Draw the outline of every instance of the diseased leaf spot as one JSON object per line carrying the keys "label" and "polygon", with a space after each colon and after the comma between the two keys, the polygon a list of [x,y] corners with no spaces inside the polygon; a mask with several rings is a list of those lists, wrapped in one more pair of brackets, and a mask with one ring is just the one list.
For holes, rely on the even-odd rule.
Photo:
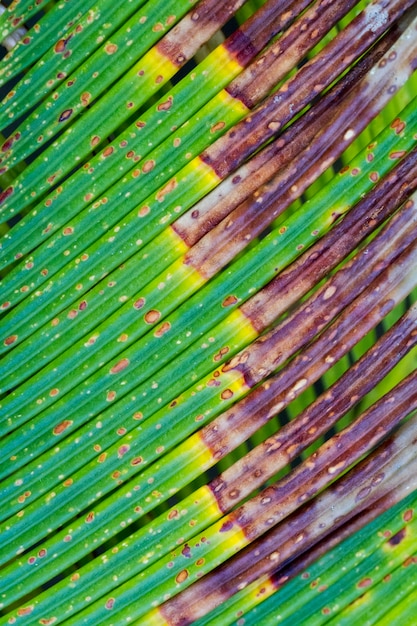
{"label": "diseased leaf spot", "polygon": [[130,362],[128,358],[124,358],[119,361],[110,369],[110,373],[113,374],[118,374],[129,366]]}
{"label": "diseased leaf spot", "polygon": [[86,524],[87,522],[88,524],[93,522],[95,518],[95,516],[94,512],[89,512],[86,517],[85,520]]}
{"label": "diseased leaf spot", "polygon": [[121,445],[118,449],[118,457],[119,459],[123,457],[130,449],[130,446],[127,444],[123,444],[125,445]]}
{"label": "diseased leaf spot", "polygon": [[133,307],[138,310],[142,309],[146,302],[145,298],[141,297],[134,302]]}
{"label": "diseased leaf spot", "polygon": [[175,579],[177,583],[181,584],[182,583],[188,578],[189,574],[188,570],[184,569],[185,570],[180,571],[176,577]]}
{"label": "diseased leaf spot", "polygon": [[171,329],[171,325],[169,322],[165,322],[155,331],[154,336],[158,338],[162,336]]}
{"label": "diseased leaf spot", "polygon": [[144,316],[144,321],[148,324],[152,324],[156,322],[160,319],[161,315],[161,312],[157,310],[153,309],[150,309]]}
{"label": "diseased leaf spot", "polygon": [[105,607],[108,611],[109,610],[113,609],[115,602],[115,598],[111,597],[110,599],[109,597],[105,603]]}
{"label": "diseased leaf spot", "polygon": [[117,52],[118,48],[118,47],[116,44],[109,42],[104,47],[105,52],[109,55],[115,54]]}
{"label": "diseased leaf spot", "polygon": [[116,392],[117,391],[111,390],[107,392],[106,396],[106,400],[109,402],[113,401],[116,397]]}
{"label": "diseased leaf spot", "polygon": [[170,95],[167,99],[167,100],[157,105],[157,110],[160,111],[165,111],[169,110],[172,106],[173,102],[173,97]]}
{"label": "diseased leaf spot", "polygon": [[14,334],[6,338],[3,343],[4,343],[5,346],[9,346],[16,342],[18,338],[18,335]]}
{"label": "diseased leaf spot", "polygon": [[53,432],[54,435],[59,435],[63,433],[66,430],[73,424],[73,420],[63,420],[63,421],[58,424],[58,425],[54,427]]}
{"label": "diseased leaf spot", "polygon": [[63,122],[69,119],[73,113],[73,109],[68,109],[64,111],[63,111],[59,117],[58,120],[59,122]]}
{"label": "diseased leaf spot", "polygon": [[232,295],[231,295],[227,297],[226,297],[222,303],[222,306],[225,307],[231,306],[237,303],[238,302],[238,298],[236,296]]}

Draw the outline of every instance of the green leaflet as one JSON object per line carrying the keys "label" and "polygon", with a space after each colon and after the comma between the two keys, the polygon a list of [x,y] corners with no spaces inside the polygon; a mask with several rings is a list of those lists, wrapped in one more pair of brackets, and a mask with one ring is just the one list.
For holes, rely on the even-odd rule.
{"label": "green leaflet", "polygon": [[[207,616],[195,622],[196,626],[212,626],[234,624],[240,617],[247,626],[266,626],[272,623],[287,624],[325,625],[382,624],[382,616],[392,603],[396,604],[403,592],[407,593],[415,584],[415,578],[410,576],[409,568],[400,565],[413,550],[417,530],[415,518],[405,523],[403,517],[406,512],[414,509],[417,502],[417,495],[415,491],[402,501],[331,550],[312,565],[307,570],[278,589],[275,593],[263,600],[260,592],[261,582],[253,583]],[[408,528],[405,542],[389,548],[389,539],[382,534],[389,528],[391,536],[401,531],[404,527]],[[357,602],[344,610],[340,607],[356,598]],[[365,584],[357,587],[362,578]],[[388,555],[392,555],[393,561],[388,560]],[[396,615],[403,615],[400,608]],[[372,577],[371,590],[368,583]],[[279,582],[280,570],[276,577]],[[387,620],[387,625],[395,622]],[[369,614],[366,609],[369,601]]]}
{"label": "green leaflet", "polygon": [[[64,80],[84,61],[93,54],[100,44],[113,34],[130,16],[144,4],[145,0],[139,0],[121,3],[114,7],[114,3],[104,0],[97,4],[93,2],[86,3],[79,0],[70,6],[74,19],[68,24],[69,9],[66,3],[59,3],[42,18],[36,30],[32,29],[22,40],[20,59],[14,49],[11,55],[12,61],[4,68],[5,58],[0,65],[0,78],[6,81],[30,64],[31,55],[36,60],[42,56],[41,60],[26,73],[24,77],[3,100],[0,107],[0,126],[3,128],[38,103]],[[56,33],[56,37],[51,48],[51,27]],[[80,11],[78,17],[76,11]]]}
{"label": "green leaflet", "polygon": [[[113,34],[103,47],[85,61],[79,73],[71,76],[63,89],[70,95],[50,99],[45,106],[45,120],[42,112],[36,111],[26,119],[22,128],[18,128],[2,147],[8,167],[25,158],[41,145],[72,122],[71,128],[53,144],[43,158],[42,170],[48,161],[55,162],[53,157],[61,159],[65,150],[72,152],[74,167],[90,153],[93,147],[105,139],[167,82],[210,36],[220,24],[222,20],[226,21],[231,12],[229,4],[216,12],[212,19],[198,30],[196,23],[204,11],[183,17],[190,8],[190,2],[186,0],[167,1],[150,0],[149,4],[127,21],[122,29]],[[171,40],[167,40],[167,53],[162,43],[149,49],[151,45],[160,39],[163,32],[171,28],[182,17],[182,28],[175,30]],[[75,117],[108,87],[105,98],[95,101],[94,108],[85,111],[84,115],[73,124]],[[49,173],[43,177],[57,181],[63,176],[60,170],[53,174]],[[181,48],[171,60],[169,50],[176,45]],[[188,37],[187,48],[181,45],[182,37]],[[215,0],[203,0],[203,5],[211,6]],[[140,49],[136,49],[135,42],[140,42]],[[113,84],[116,78],[122,75],[117,84]],[[235,0],[235,4],[244,1]]]}
{"label": "green leaflet", "polygon": [[1,40],[2,40],[15,31],[18,27],[23,25],[25,21],[41,10],[43,4],[49,0],[14,0],[0,16],[0,26]]}
{"label": "green leaflet", "polygon": [[[371,188],[375,179],[372,172],[378,172],[378,178],[391,169],[396,159],[415,143],[414,135],[417,122],[417,114],[411,103],[403,112],[401,117],[406,123],[405,130],[399,136],[391,126],[384,130],[372,148],[373,161],[369,162],[366,149],[352,163],[350,169],[336,179],[336,183],[327,186],[305,205],[303,210],[286,219],[280,218],[277,228],[256,246],[232,264],[234,273],[229,270],[213,280],[183,306],[185,321],[197,316],[201,317],[200,309],[204,306],[204,318],[212,317],[212,326],[222,318],[226,310],[221,304],[232,293],[237,302],[246,300],[250,293],[265,284],[318,236],[327,230],[333,221],[353,204],[354,200]],[[76,367],[85,381],[97,367],[98,363],[106,363],[121,353],[122,346],[117,340],[121,333],[129,334],[130,345],[146,332],[148,324],[144,318],[139,317],[134,303],[143,298],[147,301],[144,310],[158,310],[158,323],[184,299],[198,288],[201,282],[187,279],[184,266],[180,260],[151,282],[123,305],[121,309],[96,329],[96,335],[101,339],[86,349],[83,340],[50,365],[54,368],[54,383],[62,395],[74,385],[74,377],[68,374],[68,368]],[[18,393],[11,394],[3,403],[3,410],[10,416],[18,409],[18,417],[10,419],[9,423],[3,426],[2,432],[24,422],[57,399],[48,395],[48,369],[22,386]],[[119,356],[134,364],[140,352],[125,352]],[[101,389],[105,379],[99,373],[95,376],[97,391]],[[182,333],[177,311],[173,314],[178,333]],[[180,296],[176,279],[176,270],[180,282],[184,285],[184,291]],[[161,345],[153,338],[156,352],[161,356]],[[349,180],[349,201],[343,194]],[[89,403],[94,401],[93,389],[89,388]],[[175,190],[174,206],[180,201]],[[122,241],[131,245],[122,232]],[[329,208],[329,197],[334,198],[333,205]],[[38,397],[44,398],[40,404],[35,401]],[[149,343],[146,349],[153,353]],[[127,387],[119,392],[128,393]],[[116,241],[120,233],[114,233]],[[8,361],[11,370],[13,361]],[[279,265],[276,256],[279,251]],[[113,249],[113,241],[108,248]],[[64,375],[60,379],[60,369]],[[113,376],[112,385],[116,382]]]}
{"label": "green leaflet", "polygon": [[[369,587],[373,581],[380,581],[407,558],[414,553],[416,537],[416,518],[413,514],[411,521],[405,522],[404,515],[415,508],[416,500],[415,490],[410,496],[370,524],[365,529],[346,540],[312,566],[309,570],[309,578],[308,582],[301,576],[288,583],[285,588],[278,591],[276,595],[283,597],[277,606],[277,599],[274,595],[262,605],[263,616],[254,623],[265,626],[279,614],[281,624],[289,625],[301,619],[306,625],[339,623],[337,617],[338,610],[364,593],[373,594]],[[407,532],[403,540],[390,548],[390,538],[384,537],[383,531],[388,528],[392,537],[406,526]],[[318,579],[320,589],[325,588],[319,593],[310,583]],[[357,623],[363,623],[359,612]],[[387,581],[385,593],[388,593],[389,583]],[[336,612],[334,620],[329,619]],[[249,616],[249,624],[253,623]]]}

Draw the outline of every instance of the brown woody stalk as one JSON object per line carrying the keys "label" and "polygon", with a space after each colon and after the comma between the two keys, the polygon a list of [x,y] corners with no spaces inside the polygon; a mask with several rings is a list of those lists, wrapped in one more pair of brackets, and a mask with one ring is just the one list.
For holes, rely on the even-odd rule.
{"label": "brown woody stalk", "polygon": [[205,615],[252,582],[270,576],[277,589],[345,538],[360,529],[367,523],[399,501],[417,487],[417,419],[415,418],[401,427],[399,431],[393,434],[372,453],[315,499],[302,507],[223,565],[215,570],[173,599],[162,606],[161,611],[169,624],[184,626]]}
{"label": "brown woody stalk", "polygon": [[[359,134],[382,109],[392,97],[392,93],[412,74],[417,57],[417,43],[411,46],[409,35],[415,31],[413,22],[395,44],[388,49],[377,65],[380,48],[374,51],[374,67],[362,80],[357,81],[358,69],[351,78],[347,75],[339,89],[334,89],[307,114],[286,131],[272,146],[264,150],[269,153],[275,151],[266,165],[243,183],[243,195],[247,195],[245,187],[256,182],[256,191],[233,210],[229,209],[227,216],[193,247],[187,255],[187,262],[196,267],[207,276],[211,276],[228,262],[262,231],[313,183],[324,170],[334,163]],[[188,245],[193,244],[188,232],[181,228],[181,218],[174,226],[175,231],[182,235]],[[224,203],[215,209],[216,218],[226,208]],[[209,225],[213,226],[213,218],[210,211],[206,217]],[[195,235],[191,218],[184,222],[189,226],[191,222],[191,233]],[[199,206],[193,208],[192,215],[199,215]],[[274,177],[265,183],[267,173]],[[241,182],[234,185],[239,189]]]}

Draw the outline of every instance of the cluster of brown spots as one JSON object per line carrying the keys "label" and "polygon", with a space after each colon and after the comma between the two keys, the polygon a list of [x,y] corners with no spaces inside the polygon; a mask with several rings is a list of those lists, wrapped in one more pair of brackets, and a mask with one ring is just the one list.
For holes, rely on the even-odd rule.
{"label": "cluster of brown spots", "polygon": [[226,346],[226,347],[221,348],[220,351],[213,356],[213,360],[217,362],[218,361],[219,361],[229,352],[230,348]]}
{"label": "cluster of brown spots", "polygon": [[163,335],[171,329],[171,325],[170,322],[165,322],[155,331],[154,336],[158,338],[162,337]]}
{"label": "cluster of brown spots", "polygon": [[123,358],[117,362],[110,370],[111,375],[112,374],[118,374],[129,366],[130,362],[128,358]]}
{"label": "cluster of brown spots", "polygon": [[73,422],[72,420],[64,420],[61,422],[53,428],[53,431],[52,431],[54,435],[59,435],[61,434],[71,426],[72,426]]}
{"label": "cluster of brown spots", "polygon": [[161,312],[155,309],[150,309],[144,316],[144,321],[148,324],[153,324],[160,320],[161,314]]}
{"label": "cluster of brown spots", "polygon": [[171,95],[169,96],[168,96],[167,100],[157,105],[157,110],[160,111],[165,111],[169,110],[172,106],[173,102],[173,96]]}
{"label": "cluster of brown spots", "polygon": [[18,335],[14,334],[15,335],[11,335],[5,339],[3,343],[4,343],[5,346],[9,346],[16,342],[18,338]]}
{"label": "cluster of brown spots", "polygon": [[6,152],[11,149],[12,145],[21,137],[21,133],[20,132],[16,132],[16,133],[8,138],[3,144],[1,148],[1,152]]}
{"label": "cluster of brown spots", "polygon": [[118,47],[116,44],[109,42],[104,46],[104,52],[105,50],[106,54],[111,55],[116,53],[118,49]]}
{"label": "cluster of brown spots", "polygon": [[67,109],[61,113],[58,119],[59,122],[63,122],[69,119],[73,113],[73,109]]}
{"label": "cluster of brown spots", "polygon": [[23,504],[27,498],[28,498],[31,496],[31,492],[30,491],[26,491],[18,497],[17,500],[19,504]]}
{"label": "cluster of brown spots", "polygon": [[156,193],[156,199],[160,202],[162,202],[167,194],[170,193],[176,189],[178,185],[177,178],[173,178],[161,189]]}
{"label": "cluster of brown spots", "polygon": [[397,135],[401,134],[404,130],[406,126],[406,123],[399,118],[398,117],[394,119],[394,120],[390,125]]}

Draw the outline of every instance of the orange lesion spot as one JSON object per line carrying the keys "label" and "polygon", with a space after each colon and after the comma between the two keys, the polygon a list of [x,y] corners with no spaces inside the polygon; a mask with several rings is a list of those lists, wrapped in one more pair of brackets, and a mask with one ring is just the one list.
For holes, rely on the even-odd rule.
{"label": "orange lesion spot", "polygon": [[73,420],[63,420],[63,421],[58,424],[58,425],[54,427],[53,432],[54,435],[59,435],[63,433],[66,430],[73,424]]}
{"label": "orange lesion spot", "polygon": [[80,97],[81,103],[84,106],[88,106],[91,100],[91,93],[87,92],[83,92]]}
{"label": "orange lesion spot", "polygon": [[112,374],[117,374],[125,369],[129,366],[130,362],[128,358],[123,358],[117,362],[110,370],[111,375]]}
{"label": "orange lesion spot", "polygon": [[105,52],[110,55],[111,55],[117,52],[118,48],[119,47],[115,44],[110,42],[108,42],[104,47]]}
{"label": "orange lesion spot", "polygon": [[150,309],[144,316],[144,321],[148,324],[152,324],[156,322],[160,319],[161,315],[161,312],[157,310],[153,309]]}
{"label": "orange lesion spot", "polygon": [[14,334],[15,335],[11,335],[5,339],[3,343],[4,343],[5,346],[9,346],[16,342],[18,338],[18,335]]}
{"label": "orange lesion spot", "polygon": [[184,569],[179,572],[175,579],[177,583],[181,584],[182,583],[188,578],[189,574],[188,570]]}
{"label": "orange lesion spot", "polygon": [[210,128],[210,131],[212,134],[220,131],[225,127],[225,122],[221,121],[219,121]]}
{"label": "orange lesion spot", "polygon": [[173,178],[161,189],[156,193],[156,199],[160,202],[162,202],[167,194],[170,193],[176,189],[178,185],[178,182],[176,178]]}
{"label": "orange lesion spot", "polygon": [[169,322],[165,322],[155,331],[154,336],[158,338],[162,336],[171,329],[171,325]]}
{"label": "orange lesion spot", "polygon": [[170,96],[168,96],[167,100],[157,105],[157,110],[160,111],[165,111],[169,110],[172,106],[173,102],[173,98],[171,94]]}
{"label": "orange lesion spot", "polygon": [[230,295],[224,299],[222,303],[223,308],[224,307],[227,307],[235,304],[238,302],[238,298],[237,297],[233,295]]}

